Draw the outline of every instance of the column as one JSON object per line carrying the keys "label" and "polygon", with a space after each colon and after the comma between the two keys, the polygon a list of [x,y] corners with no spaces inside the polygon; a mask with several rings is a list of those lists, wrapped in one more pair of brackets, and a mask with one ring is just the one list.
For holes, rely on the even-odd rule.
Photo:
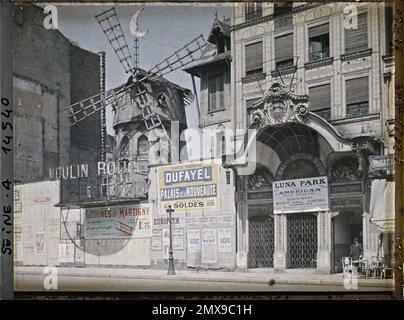
{"label": "column", "polygon": [[245,198],[245,192],[241,192],[237,194],[237,222],[236,220],[237,228],[237,241],[236,264],[237,269],[247,269],[247,240],[248,234],[247,227],[247,214]]}
{"label": "column", "polygon": [[275,247],[274,254],[274,272],[283,272],[286,268],[286,264],[287,242],[287,219],[286,215],[282,214],[274,214],[274,229],[275,227],[274,234]]}
{"label": "column", "polygon": [[320,273],[329,274],[331,273],[332,259],[332,248],[331,250],[332,245],[331,218],[331,213],[332,212],[328,211],[318,213],[317,218],[318,241],[317,260],[317,269]]}

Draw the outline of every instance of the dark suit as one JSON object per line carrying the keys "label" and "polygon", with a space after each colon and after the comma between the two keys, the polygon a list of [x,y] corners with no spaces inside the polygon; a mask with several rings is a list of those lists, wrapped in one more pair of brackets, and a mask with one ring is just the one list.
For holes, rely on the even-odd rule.
{"label": "dark suit", "polygon": [[361,244],[359,243],[351,245],[350,256],[354,262],[360,259],[360,255],[361,257],[363,254],[363,249]]}

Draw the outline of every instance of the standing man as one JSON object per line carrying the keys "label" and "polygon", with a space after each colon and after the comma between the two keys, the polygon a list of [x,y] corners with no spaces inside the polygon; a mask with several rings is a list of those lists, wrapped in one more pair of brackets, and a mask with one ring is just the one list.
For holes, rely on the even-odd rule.
{"label": "standing man", "polygon": [[360,260],[362,259],[363,253],[363,249],[362,245],[359,241],[359,237],[355,237],[354,239],[354,243],[351,246],[350,253],[350,257],[352,260],[352,265],[353,267],[352,274],[356,276],[357,274],[358,268],[360,264]]}

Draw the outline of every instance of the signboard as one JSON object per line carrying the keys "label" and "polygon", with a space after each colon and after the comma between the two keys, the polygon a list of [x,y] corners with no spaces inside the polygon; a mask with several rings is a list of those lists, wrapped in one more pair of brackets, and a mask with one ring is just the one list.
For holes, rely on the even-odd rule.
{"label": "signboard", "polygon": [[158,167],[157,171],[159,190],[159,198],[160,210],[163,211],[170,205],[178,212],[184,212],[213,210],[218,209],[218,165],[216,161],[212,160],[211,161],[193,162],[175,165],[171,165]]}
{"label": "signboard", "polygon": [[228,228],[223,228],[225,229],[220,228],[222,229],[217,229],[218,239],[218,252],[231,252],[232,250],[232,229]]}
{"label": "signboard", "polygon": [[216,229],[204,229],[202,232],[202,263],[212,264],[217,262],[217,247],[216,249],[217,242],[217,238]]}
{"label": "signboard", "polygon": [[279,214],[297,212],[306,212],[325,211],[329,210],[328,181],[326,176],[321,176],[321,177],[276,181],[273,182],[273,197],[274,213]]}
{"label": "signboard", "polygon": [[85,216],[85,239],[107,239],[126,238],[147,237],[151,237],[151,213],[150,208],[146,205],[134,205],[130,206],[124,206],[96,208],[86,209]]}
{"label": "signboard", "polygon": [[187,246],[188,252],[192,253],[196,253],[201,251],[201,243],[200,230],[198,229],[189,229],[187,233],[188,244]]}
{"label": "signboard", "polygon": [[369,172],[392,170],[393,168],[393,155],[382,155],[378,156],[369,156]]}

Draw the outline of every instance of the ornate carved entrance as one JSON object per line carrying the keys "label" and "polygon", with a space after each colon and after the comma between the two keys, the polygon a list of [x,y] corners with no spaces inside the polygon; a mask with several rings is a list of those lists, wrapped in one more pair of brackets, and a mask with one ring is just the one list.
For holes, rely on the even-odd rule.
{"label": "ornate carved entrance", "polygon": [[[272,216],[269,216],[269,211],[265,214],[255,215],[250,215],[249,220],[249,240],[248,263],[248,268],[273,268],[274,238],[274,220]],[[255,208],[251,208],[249,211],[253,213]]]}
{"label": "ornate carved entrance", "polygon": [[287,269],[315,269],[317,266],[317,217],[310,213],[293,213],[287,215]]}

